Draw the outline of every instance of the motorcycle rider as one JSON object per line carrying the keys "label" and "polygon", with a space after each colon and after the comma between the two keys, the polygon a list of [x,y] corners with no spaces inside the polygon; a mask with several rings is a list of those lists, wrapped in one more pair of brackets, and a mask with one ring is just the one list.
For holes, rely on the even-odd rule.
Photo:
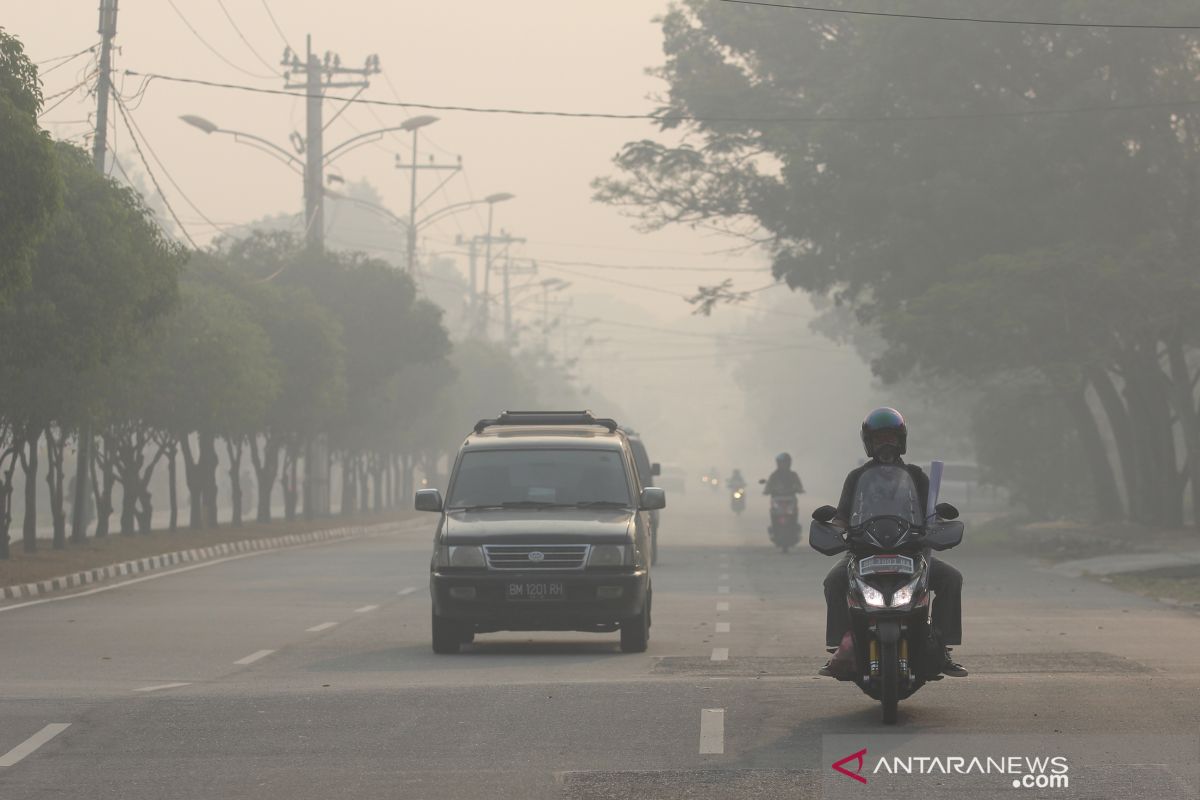
{"label": "motorcycle rider", "polygon": [[[858,480],[866,471],[879,466],[903,466],[909,473],[917,490],[922,509],[926,508],[929,489],[929,479],[920,467],[904,463],[901,457],[906,451],[907,429],[902,415],[894,408],[882,407],[870,412],[861,425],[861,436],[869,461],[850,472],[846,478],[834,522],[844,527],[849,525]],[[931,623],[940,633],[945,647],[941,672],[947,676],[963,677],[968,674],[966,669],[952,660],[949,645],[961,645],[961,598],[962,576],[957,569],[927,553],[929,568],[929,586],[935,594]],[[830,571],[824,581],[824,589],[827,606],[826,644],[829,652],[835,654],[818,673],[827,676],[833,676],[849,665],[848,653],[838,649],[851,625],[846,601],[849,579],[847,567],[850,556],[848,552]]]}
{"label": "motorcycle rider", "polygon": [[776,458],[777,469],[766,479],[763,495],[780,496],[803,494],[804,490],[800,477],[791,468],[792,460],[790,454],[785,452],[779,454]]}
{"label": "motorcycle rider", "polygon": [[727,488],[733,491],[746,488],[747,484],[739,469],[735,468],[727,482]]}

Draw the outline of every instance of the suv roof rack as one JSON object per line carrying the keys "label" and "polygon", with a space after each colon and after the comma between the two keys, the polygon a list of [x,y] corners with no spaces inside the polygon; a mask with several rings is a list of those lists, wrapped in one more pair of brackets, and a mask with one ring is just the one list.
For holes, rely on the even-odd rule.
{"label": "suv roof rack", "polygon": [[616,432],[619,426],[615,420],[610,418],[596,418],[591,410],[575,411],[505,411],[496,419],[481,419],[474,426],[475,433],[481,433],[487,428],[496,426],[517,425],[593,425],[605,427],[609,432]]}

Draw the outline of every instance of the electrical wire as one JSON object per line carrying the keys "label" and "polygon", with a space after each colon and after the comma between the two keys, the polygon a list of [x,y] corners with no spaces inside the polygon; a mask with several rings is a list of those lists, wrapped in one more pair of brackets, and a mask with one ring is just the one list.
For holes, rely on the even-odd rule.
{"label": "electrical wire", "polygon": [[267,1],[268,0],[261,0],[262,5],[276,31],[287,48],[295,52],[295,48],[293,48],[276,19]]}
{"label": "electrical wire", "polygon": [[265,60],[244,34],[228,10],[223,0],[217,0],[217,4],[235,32],[241,40],[260,63],[276,76],[283,76],[276,67]]}
{"label": "electrical wire", "polygon": [[57,93],[48,97],[44,98],[43,103],[57,99],[59,101],[51,105],[43,108],[38,115],[39,120],[44,116],[52,112],[69,98],[73,94],[78,90],[86,85],[99,74],[97,71],[91,73],[78,83],[70,88]]}
{"label": "electrical wire", "polygon": [[223,226],[219,225],[211,220],[190,198],[181,188],[157,154],[142,131],[133,118],[120,95],[114,92],[114,99],[122,111],[122,115],[132,138],[135,132],[137,136],[141,138],[151,156],[158,165],[167,179],[188,205],[194,211],[212,227],[218,230],[224,230]]}
{"label": "electrical wire", "polygon": [[[719,117],[684,114],[630,114],[522,109],[388,101],[366,98],[353,99],[354,104],[453,112],[557,118],[615,120],[644,120],[662,123],[675,122],[777,124],[835,124],[937,122],[1002,118],[1021,118],[1129,111],[1139,111],[1200,105],[1200,100],[1189,99],[1119,105],[1087,106],[1057,109],[1036,109],[1017,111],[930,114],[926,115],[834,116]],[[169,82],[262,94],[302,98],[317,97],[303,92],[233,84],[208,80],[126,70],[126,74],[149,77]],[[350,98],[319,94],[327,100],[352,102]]]}
{"label": "electrical wire", "polygon": [[222,54],[203,37],[180,10],[173,0],[167,0],[168,5],[174,10],[176,14],[184,24],[195,37],[199,41],[214,55],[224,63],[238,71],[251,77],[260,78],[274,78],[278,75],[264,75],[255,73],[245,69],[233,62]]}
{"label": "electrical wire", "polygon": [[1048,21],[944,16],[858,10],[778,3],[765,0],[720,0],[725,3],[832,14],[915,20],[1027,26],[1102,29],[1194,30],[1200,30],[1200,25],[1133,24],[1109,23],[1061,22]]}
{"label": "electrical wire", "polygon": [[183,225],[150,167],[137,138],[133,132],[133,128],[130,123],[123,105],[118,96],[114,96],[115,105],[125,123],[136,151],[146,172],[172,218],[184,236],[194,249],[200,249]]}
{"label": "electrical wire", "polygon": [[71,55],[48,59],[44,61],[35,63],[36,67],[51,61],[60,61],[49,69],[39,71],[39,77],[43,78],[63,66],[72,62],[79,57],[90,52],[94,52],[99,45],[94,44],[91,46]]}

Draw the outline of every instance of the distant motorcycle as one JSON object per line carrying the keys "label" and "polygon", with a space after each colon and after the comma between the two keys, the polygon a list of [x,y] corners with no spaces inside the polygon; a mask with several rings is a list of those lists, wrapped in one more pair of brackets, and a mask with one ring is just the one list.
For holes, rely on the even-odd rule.
{"label": "distant motorcycle", "polygon": [[[771,542],[785,553],[800,541],[801,530],[798,518],[798,498],[793,494],[787,495],[772,495],[770,506],[770,523],[768,531]],[[760,484],[765,484],[766,480],[759,480]]]}
{"label": "distant motorcycle", "polygon": [[849,588],[845,599],[850,611],[853,662],[838,679],[857,683],[865,694],[881,702],[883,724],[895,724],[898,703],[932,680],[941,680],[943,645],[929,622],[930,602],[926,550],[942,551],[960,543],[965,528],[952,504],[938,503],[932,516],[927,519],[908,471],[900,467],[877,467],[866,472],[859,482],[853,512],[846,528],[831,524],[838,510],[826,505],[813,512],[809,543],[817,551],[830,557],[849,550]]}
{"label": "distant motorcycle", "polygon": [[745,487],[739,487],[732,490],[731,501],[731,509],[738,514],[745,510],[746,504],[745,498],[746,492]]}

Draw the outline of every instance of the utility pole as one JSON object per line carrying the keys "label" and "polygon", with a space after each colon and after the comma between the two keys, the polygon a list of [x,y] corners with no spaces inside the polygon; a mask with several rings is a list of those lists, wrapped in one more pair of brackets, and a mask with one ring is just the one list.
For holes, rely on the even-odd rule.
{"label": "utility pole", "polygon": [[[286,89],[304,89],[306,96],[306,134],[303,144],[303,152],[306,158],[304,176],[305,226],[306,242],[311,250],[318,254],[323,252],[325,235],[324,212],[324,166],[325,160],[323,108],[324,91],[331,88],[356,88],[361,90],[369,87],[369,76],[380,72],[380,61],[377,55],[368,56],[362,68],[342,67],[340,56],[327,51],[322,62],[312,50],[312,38],[310,33],[306,38],[306,53],[304,61],[287,47],[281,63],[287,69],[284,76]],[[305,447],[304,508],[306,517],[328,516],[330,504],[330,460],[325,436],[320,436]],[[295,80],[294,76],[301,76],[304,81]]]}
{"label": "utility pole", "polygon": [[512,258],[506,256],[504,265],[503,280],[504,324],[505,344],[511,351],[515,346],[514,331],[512,321],[512,309],[510,293],[510,276],[517,274],[537,274],[537,263],[531,260],[525,265],[514,264]]}
{"label": "utility pole", "polygon": [[[100,0],[98,31],[102,36],[97,91],[97,110],[96,127],[93,145],[93,156],[96,169],[103,175],[106,170],[108,108],[111,90],[111,61],[112,43],[117,31],[118,0]],[[72,541],[79,542],[85,539],[88,525],[87,512],[87,501],[90,483],[92,452],[92,432],[90,422],[85,415],[84,420],[81,424],[77,446],[77,460],[75,476],[75,486],[72,504]]]}
{"label": "utility pole", "polygon": [[417,209],[421,204],[418,200],[418,173],[423,170],[438,171],[449,171],[450,175],[443,182],[442,186],[456,173],[462,170],[462,161],[460,156],[457,164],[449,165],[435,164],[432,155],[428,164],[418,164],[418,130],[439,120],[435,116],[423,115],[409,119],[400,127],[411,132],[412,138],[410,163],[405,164],[399,154],[396,155],[395,166],[398,170],[411,170],[409,220],[406,254],[406,267],[415,278],[416,272],[417,222]]}
{"label": "utility pole", "polygon": [[[310,247],[320,251],[324,245],[324,167],[325,151],[323,141],[323,110],[324,90],[332,88],[353,88],[364,89],[369,86],[369,76],[380,71],[379,56],[369,56],[362,68],[342,67],[340,56],[327,51],[322,61],[312,50],[312,38],[310,33],[306,38],[306,56],[303,60],[289,48],[285,50],[281,65],[288,69],[284,76],[286,89],[303,89],[306,95],[306,136],[303,143],[303,151],[306,158],[304,181],[305,221],[306,240]],[[293,79],[298,75],[304,80]],[[347,79],[341,76],[355,76]]]}
{"label": "utility pole", "polygon": [[[492,260],[492,244],[507,246],[516,243],[523,243],[527,241],[522,237],[514,237],[503,231],[498,235],[491,235],[489,224],[489,234],[474,237],[474,239],[483,242],[485,246],[485,252],[483,268],[483,303],[479,323],[481,336],[487,337],[490,320],[490,306],[491,302],[490,289],[490,279]],[[510,321],[506,326],[506,341],[509,334]],[[489,213],[489,223],[491,218]]]}

